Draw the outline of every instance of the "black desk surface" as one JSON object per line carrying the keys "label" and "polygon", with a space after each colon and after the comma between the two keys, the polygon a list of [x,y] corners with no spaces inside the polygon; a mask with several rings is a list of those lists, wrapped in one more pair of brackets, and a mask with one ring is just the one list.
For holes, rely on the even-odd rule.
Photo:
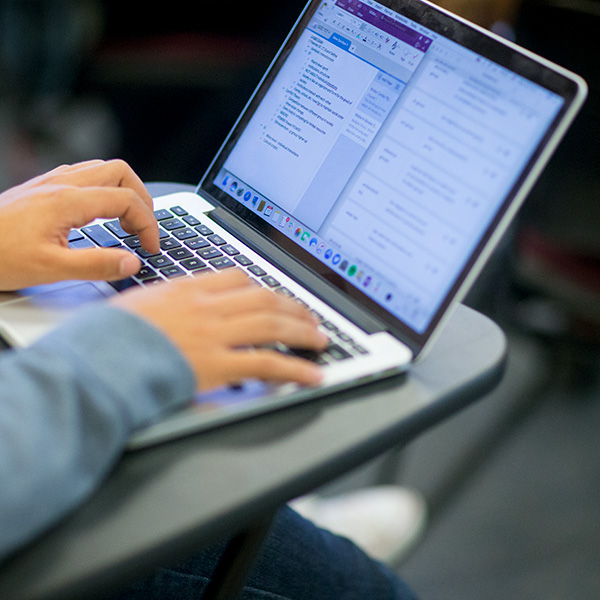
{"label": "black desk surface", "polygon": [[282,504],[336,477],[392,447],[406,443],[420,432],[489,391],[501,378],[506,350],[506,339],[497,325],[482,315],[460,305],[428,356],[400,377],[270,414],[139,452],[126,454],[92,499],[54,529],[0,567],[0,598],[91,598],[95,592],[126,581],[158,565],[184,557],[203,544],[247,527]]}

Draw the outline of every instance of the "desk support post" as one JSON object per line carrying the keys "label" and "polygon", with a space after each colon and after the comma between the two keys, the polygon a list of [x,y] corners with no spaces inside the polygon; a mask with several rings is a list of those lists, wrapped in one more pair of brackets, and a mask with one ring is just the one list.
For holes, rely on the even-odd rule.
{"label": "desk support post", "polygon": [[245,582],[250,572],[270,530],[274,517],[274,513],[263,518],[258,522],[233,537],[227,546],[203,595],[201,600],[234,600],[240,597]]}

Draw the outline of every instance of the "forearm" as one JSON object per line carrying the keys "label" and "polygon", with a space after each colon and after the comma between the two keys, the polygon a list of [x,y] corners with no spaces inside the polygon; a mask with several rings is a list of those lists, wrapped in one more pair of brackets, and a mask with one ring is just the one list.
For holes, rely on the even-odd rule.
{"label": "forearm", "polygon": [[75,506],[91,492],[114,463],[132,431],[137,427],[191,397],[194,389],[193,376],[184,360],[161,334],[137,318],[113,308],[103,307],[93,309],[25,350],[8,352],[0,358],[0,558],[25,543]]}

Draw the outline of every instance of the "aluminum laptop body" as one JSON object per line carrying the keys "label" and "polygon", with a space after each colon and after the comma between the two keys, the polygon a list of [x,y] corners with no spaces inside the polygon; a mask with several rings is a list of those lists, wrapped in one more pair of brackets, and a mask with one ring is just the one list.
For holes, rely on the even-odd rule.
{"label": "aluminum laptop body", "polygon": [[[399,373],[424,355],[456,304],[462,299],[500,239],[586,97],[586,84],[581,78],[431,4],[418,0],[313,0],[309,2],[195,191],[154,199],[161,230],[184,250],[170,253],[187,257],[169,267],[159,258],[147,267],[160,279],[234,267],[246,270],[257,282],[310,306],[332,338],[331,353],[324,362],[325,382],[317,388],[265,384],[254,381],[198,395],[187,408],[135,433],[129,446],[137,448]],[[84,282],[67,282],[0,296],[0,328],[9,343],[26,346],[79,307],[116,292],[113,284]],[[76,233],[83,244],[98,243],[95,227],[106,228],[120,243],[136,251],[131,240],[101,221]],[[146,285],[149,280],[140,276],[129,283]]]}

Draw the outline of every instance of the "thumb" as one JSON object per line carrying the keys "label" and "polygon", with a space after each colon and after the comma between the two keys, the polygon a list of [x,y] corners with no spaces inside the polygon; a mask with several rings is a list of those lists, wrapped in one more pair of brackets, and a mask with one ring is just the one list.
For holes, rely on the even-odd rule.
{"label": "thumb", "polygon": [[84,249],[70,250],[62,256],[62,266],[60,275],[64,278],[71,279],[110,280],[120,280],[135,274],[141,269],[141,261],[128,250],[106,249],[98,249]]}

